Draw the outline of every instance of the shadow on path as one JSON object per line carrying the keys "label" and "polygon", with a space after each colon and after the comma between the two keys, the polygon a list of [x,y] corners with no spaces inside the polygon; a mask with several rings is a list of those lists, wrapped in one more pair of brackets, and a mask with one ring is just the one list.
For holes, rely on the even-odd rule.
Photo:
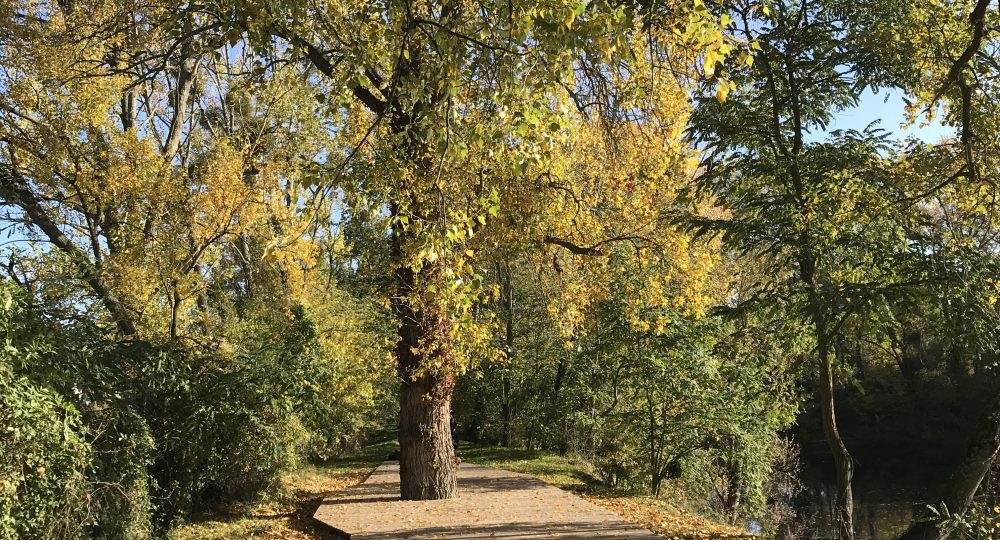
{"label": "shadow on path", "polygon": [[331,495],[320,504],[314,516],[320,522],[354,540],[425,539],[535,539],[539,538],[578,539],[648,540],[663,538],[624,521],[615,514],[586,500],[530,476],[469,464],[462,464],[458,471],[459,493],[456,498],[433,501],[399,501],[399,471],[397,462],[385,462],[362,484]]}

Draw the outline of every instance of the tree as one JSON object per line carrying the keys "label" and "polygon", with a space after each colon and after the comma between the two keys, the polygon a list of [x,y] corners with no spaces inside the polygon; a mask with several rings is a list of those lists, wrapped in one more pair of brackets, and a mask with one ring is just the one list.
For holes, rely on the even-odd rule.
{"label": "tree", "polygon": [[[936,164],[916,173],[933,177],[916,197],[925,197],[936,218],[930,237],[937,255],[939,276],[944,284],[939,291],[947,300],[949,318],[954,321],[953,354],[962,348],[977,356],[995,349],[992,322],[995,311],[992,278],[995,274],[996,240],[992,231],[997,172],[995,140],[1000,128],[1000,102],[996,99],[995,82],[999,69],[996,39],[989,33],[1000,15],[987,0],[909,6],[884,30],[896,38],[875,48],[881,56],[912,68],[905,87],[910,96],[910,110],[914,121],[934,119],[944,104],[941,122],[956,129],[956,138],[941,141],[923,161]],[[988,369],[976,369],[985,391],[981,418],[971,437],[965,459],[958,465],[937,504],[945,507],[950,515],[965,514],[1000,449],[1000,401],[994,399],[996,375]],[[954,523],[939,524],[927,518],[913,525],[903,539],[946,538],[953,531]]]}
{"label": "tree", "polygon": [[[626,433],[633,434],[640,444],[651,494],[659,496],[665,479],[677,475],[697,452],[730,450],[734,480],[745,479],[744,490],[752,513],[764,507],[761,491],[766,474],[752,468],[765,460],[777,432],[791,423],[797,404],[790,389],[794,379],[780,355],[768,355],[743,349],[737,341],[751,341],[755,336],[747,329],[737,331],[725,320],[673,304],[655,302],[656,292],[646,290],[663,270],[619,252],[614,261],[621,267],[608,298],[595,307],[598,333],[583,342],[595,348],[611,366],[612,397],[603,414],[614,427],[609,434],[609,444],[628,448]],[[720,272],[711,276],[716,285],[705,292],[717,300],[732,291],[728,278]],[[758,452],[754,459],[739,460],[738,452]],[[731,511],[741,504],[734,499]]]}
{"label": "tree", "polygon": [[853,538],[851,485],[854,463],[837,426],[834,398],[834,344],[848,320],[921,279],[907,255],[912,248],[906,234],[916,219],[907,204],[899,204],[900,180],[883,157],[895,151],[876,130],[837,132],[826,142],[809,142],[809,131],[825,127],[834,112],[857,103],[859,89],[886,81],[885,71],[856,44],[863,32],[866,14],[851,2],[777,2],[770,10],[755,4],[736,4],[732,11],[738,34],[757,51],[732,73],[734,91],[702,100],[693,118],[693,136],[706,150],[699,187],[730,215],[721,219],[694,219],[697,231],[721,231],[733,252],[759,260],[767,268],[751,298],[742,301],[738,309],[760,309],[779,317],[792,316],[811,340],[810,356],[816,360],[816,396],[837,474],[836,518],[838,538]]}
{"label": "tree", "polygon": [[[39,342],[28,355],[0,359],[3,389],[73,404],[81,422],[67,420],[61,440],[80,440],[78,456],[94,456],[66,473],[85,484],[80,498],[67,496],[65,516],[83,515],[67,531],[119,538],[161,533],[197,505],[254,499],[294,463],[305,447],[320,455],[357,444],[381,420],[375,415],[386,380],[384,337],[377,304],[341,288],[347,259],[344,232],[331,222],[341,198],[309,185],[310,164],[328,149],[330,137],[315,112],[316,98],[303,66],[287,62],[248,76],[258,66],[247,50],[228,46],[224,36],[199,31],[200,17],[144,2],[31,2],[5,2],[0,9],[0,200],[3,226],[13,237],[0,248],[3,271],[20,289],[25,309],[4,316],[31,324],[13,344]],[[19,494],[42,478],[46,484],[59,480],[28,468],[3,494],[4,514],[37,513]],[[9,402],[16,410],[30,403]]]}
{"label": "tree", "polygon": [[212,54],[222,41],[216,36],[179,37],[177,28],[137,24],[135,17],[160,22],[167,12],[159,8],[140,9],[111,3],[51,5],[25,1],[5,22],[3,57],[4,94],[0,112],[0,193],[11,223],[29,225],[20,232],[26,239],[47,241],[66,263],[66,276],[84,283],[89,293],[67,302],[90,306],[95,299],[123,337],[176,339],[205,333],[206,328],[193,323],[211,316],[206,301],[212,281],[222,281],[225,251],[258,236],[287,255],[265,261],[283,267],[287,284],[294,280],[294,268],[312,264],[311,244],[303,240],[300,198],[305,196],[296,185],[298,158],[316,150],[323,140],[317,123],[299,108],[308,88],[291,68],[272,72],[252,86],[231,76],[232,71],[249,69],[249,56],[235,53]]}
{"label": "tree", "polygon": [[[25,51],[5,59],[9,85],[5,98],[3,199],[58,248],[125,336],[135,336],[143,328],[165,329],[168,340],[180,337],[182,308],[205,296],[204,261],[224,239],[234,241],[242,281],[252,289],[247,232],[267,214],[256,201],[297,201],[288,172],[268,170],[274,162],[253,154],[267,126],[234,113],[265,103],[231,85],[232,60],[266,84],[288,60],[306,59],[322,78],[307,79],[320,94],[334,96],[321,112],[336,136],[321,155],[301,156],[314,163],[314,182],[347,188],[353,205],[387,212],[391,306],[400,325],[396,358],[402,381],[403,497],[441,498],[454,493],[453,457],[447,439],[447,415],[454,373],[464,368],[477,341],[469,313],[477,289],[474,271],[467,262],[470,238],[496,211],[499,193],[486,179],[509,179],[545,171],[548,151],[559,137],[570,91],[583,100],[598,89],[574,82],[574,67],[627,49],[636,22],[625,10],[604,6],[519,7],[512,13],[504,2],[487,9],[467,9],[459,3],[415,5],[399,2],[365,6],[286,3],[291,19],[255,3],[145,6],[72,2],[52,6],[28,4],[10,9],[9,51]],[[32,97],[37,84],[48,85],[41,108]],[[480,121],[484,113],[506,118],[496,125]],[[254,47],[261,52],[256,65],[247,60]],[[485,22],[496,33],[479,38]],[[80,74],[66,82],[58,77],[64,72]],[[343,41],[341,36],[362,36],[361,42]],[[281,261],[271,250],[264,250],[269,261]],[[180,240],[149,245],[151,238]],[[623,105],[636,98],[622,93]]]}
{"label": "tree", "polygon": [[[704,5],[583,2],[542,1],[533,3],[389,0],[365,4],[300,1],[274,6],[258,2],[213,2],[180,9],[181,16],[209,17],[208,27],[239,42],[240,36],[269,63],[303,59],[316,69],[316,87],[326,104],[323,116],[337,134],[337,145],[319,165],[317,182],[342,188],[356,205],[387,214],[388,267],[385,271],[393,314],[399,326],[395,357],[400,380],[401,495],[405,500],[453,497],[456,487],[448,415],[455,375],[467,369],[488,335],[470,316],[481,282],[469,260],[488,230],[532,230],[545,207],[563,200],[549,178],[572,173],[553,161],[557,144],[572,139],[590,115],[613,124],[630,120],[657,127],[674,123],[680,80],[673,76],[672,64],[685,74],[684,63],[705,46],[719,48],[722,38]],[[598,252],[598,244],[579,245],[564,237],[543,239],[578,254]],[[503,204],[514,209],[505,221],[497,217]],[[717,52],[712,63],[726,56]]]}

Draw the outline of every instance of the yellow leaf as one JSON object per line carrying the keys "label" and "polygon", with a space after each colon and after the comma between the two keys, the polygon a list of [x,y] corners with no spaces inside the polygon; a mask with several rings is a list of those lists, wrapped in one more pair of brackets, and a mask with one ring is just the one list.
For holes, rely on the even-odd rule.
{"label": "yellow leaf", "polygon": [[707,72],[709,71],[710,67],[714,68],[714,65],[717,61],[717,54],[715,50],[711,50],[706,53],[704,63],[705,63],[706,71]]}
{"label": "yellow leaf", "polygon": [[730,91],[728,84],[720,84],[717,89],[716,93],[716,97],[719,102],[725,102],[727,98]]}

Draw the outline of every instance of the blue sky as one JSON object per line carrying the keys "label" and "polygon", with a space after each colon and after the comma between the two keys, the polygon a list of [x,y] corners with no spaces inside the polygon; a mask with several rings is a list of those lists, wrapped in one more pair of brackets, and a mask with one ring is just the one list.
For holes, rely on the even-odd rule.
{"label": "blue sky", "polygon": [[[862,96],[858,106],[838,113],[826,131],[854,129],[860,131],[873,121],[880,120],[878,127],[890,132],[894,138],[902,140],[911,137],[916,137],[928,143],[938,143],[942,137],[954,136],[954,129],[942,125],[936,121],[925,127],[913,126],[904,129],[900,126],[905,122],[904,103],[902,95],[898,90],[882,90],[878,95],[867,89]],[[823,133],[814,133],[809,140],[818,141],[824,138]]]}

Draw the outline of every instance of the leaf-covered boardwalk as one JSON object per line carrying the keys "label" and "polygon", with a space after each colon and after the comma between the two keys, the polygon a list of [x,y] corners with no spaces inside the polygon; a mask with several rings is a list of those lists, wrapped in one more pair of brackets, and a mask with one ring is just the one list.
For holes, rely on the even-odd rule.
{"label": "leaf-covered boardwalk", "polygon": [[315,514],[315,518],[354,540],[427,539],[531,539],[540,538],[579,539],[594,538],[624,540],[657,539],[661,537],[626,522],[616,515],[577,496],[526,475],[464,463],[459,468],[459,496],[453,499],[438,501],[399,501],[399,470],[397,462],[391,461],[380,465],[364,483],[334,494],[324,500]]}

